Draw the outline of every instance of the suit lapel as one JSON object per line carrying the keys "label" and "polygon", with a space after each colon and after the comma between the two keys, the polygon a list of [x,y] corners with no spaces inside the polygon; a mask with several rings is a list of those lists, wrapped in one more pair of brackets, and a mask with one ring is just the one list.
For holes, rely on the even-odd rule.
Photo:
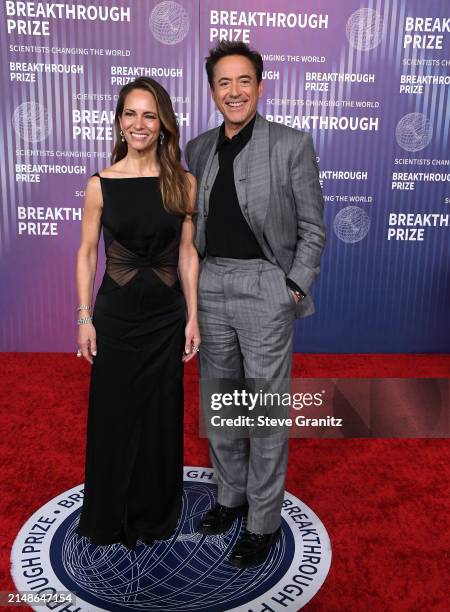
{"label": "suit lapel", "polygon": [[207,214],[209,207],[209,199],[212,188],[219,169],[218,157],[216,154],[217,139],[218,139],[219,130],[218,128],[214,136],[215,137],[210,140],[211,144],[208,154],[208,146],[205,147],[205,151],[207,156],[199,188],[199,196],[198,200],[199,206],[199,211]]}
{"label": "suit lapel", "polygon": [[[219,130],[218,128],[213,134],[211,138],[206,141],[199,158],[198,169],[204,168],[200,179],[197,196],[198,214],[196,225],[196,243],[199,254],[203,257],[206,249],[205,226],[205,219],[207,215],[209,206],[209,197],[219,168],[218,163],[218,159],[215,153]],[[203,162],[204,158],[207,161]]]}
{"label": "suit lapel", "polygon": [[235,160],[234,171],[236,190],[242,211],[249,223],[260,245],[263,245],[263,229],[270,199],[270,166],[269,143],[269,123],[257,114],[250,143]]}
{"label": "suit lapel", "polygon": [[248,163],[250,145],[251,140],[236,157],[233,163],[233,171],[235,187],[238,200],[242,213],[249,224],[250,222],[248,211],[247,195]]}

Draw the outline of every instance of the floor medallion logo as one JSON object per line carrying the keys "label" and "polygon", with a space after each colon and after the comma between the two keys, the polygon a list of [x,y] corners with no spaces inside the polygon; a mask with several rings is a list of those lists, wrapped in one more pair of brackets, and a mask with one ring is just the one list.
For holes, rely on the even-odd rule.
{"label": "floor medallion logo", "polygon": [[218,536],[205,536],[196,532],[195,527],[201,515],[215,502],[216,492],[212,470],[208,468],[185,467],[183,505],[176,532],[171,540],[157,542],[151,547],[139,542],[135,550],[129,551],[119,544],[99,548],[75,533],[83,498],[83,486],[75,487],[50,501],[37,511],[23,526],[14,543],[11,558],[13,576],[17,590],[38,593],[60,591],[70,591],[76,594],[76,605],[71,605],[72,612],[115,611],[134,611],[141,610],[166,612],[185,610],[209,612],[261,610],[294,612],[304,606],[320,588],[328,573],[331,561],[331,546],[325,527],[313,511],[297,498],[286,492],[282,512],[282,536],[264,565],[244,570],[232,566],[227,559],[244,523],[240,518],[228,533]]}

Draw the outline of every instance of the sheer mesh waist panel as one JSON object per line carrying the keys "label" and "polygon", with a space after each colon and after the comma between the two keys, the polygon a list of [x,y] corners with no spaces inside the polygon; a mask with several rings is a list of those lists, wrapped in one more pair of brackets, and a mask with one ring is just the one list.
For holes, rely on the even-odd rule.
{"label": "sheer mesh waist panel", "polygon": [[161,252],[144,257],[140,256],[126,248],[126,247],[116,240],[110,243],[106,250],[106,270],[109,276],[118,284],[122,286],[128,283],[138,272],[141,268],[150,268],[160,279],[164,283],[169,286],[174,285],[177,280],[178,256],[178,240],[176,239],[170,243]]}

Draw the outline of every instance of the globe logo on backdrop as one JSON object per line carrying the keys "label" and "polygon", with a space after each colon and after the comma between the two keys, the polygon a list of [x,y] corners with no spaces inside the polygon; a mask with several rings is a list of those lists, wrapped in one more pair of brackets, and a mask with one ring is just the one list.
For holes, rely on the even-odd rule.
{"label": "globe logo on backdrop", "polygon": [[39,142],[47,138],[51,131],[48,112],[42,104],[35,102],[25,102],[18,106],[13,113],[12,122],[16,133],[19,138],[27,142],[34,143]]}
{"label": "globe logo on backdrop", "polygon": [[[45,504],[24,524],[14,543],[11,556],[13,577],[18,590],[37,592],[51,589],[76,593],[76,602],[71,606],[85,612],[108,610],[121,611],[148,610],[166,612],[185,610],[209,612],[259,610],[266,601],[272,609],[293,612],[304,606],[320,588],[328,573],[331,561],[331,547],[326,529],[313,511],[297,498],[286,492],[282,513],[282,535],[264,564],[244,570],[232,566],[227,559],[246,521],[238,519],[226,535],[208,536],[197,533],[196,526],[202,514],[215,503],[217,486],[210,480],[214,472],[208,468],[185,468],[182,510],[176,531],[170,540],[155,542],[153,546],[147,546],[140,542],[133,552],[118,544],[107,546],[95,546],[89,540],[75,534],[82,503],[82,487],[75,487]],[[297,585],[291,602],[285,601],[282,607],[273,600],[286,585]],[[34,567],[40,566],[38,584],[35,578],[38,573],[29,574],[31,557]],[[28,537],[36,533],[41,535],[38,540]],[[312,551],[316,551],[316,561],[311,559]],[[35,546],[26,543],[39,541]]]}
{"label": "globe logo on backdrop", "polygon": [[160,42],[167,45],[173,45],[182,41],[188,34],[190,25],[189,16],[184,7],[178,3],[171,0],[165,0],[154,7],[150,15],[149,22],[150,29],[155,38]]}
{"label": "globe logo on backdrop", "polygon": [[417,112],[407,114],[400,119],[397,125],[395,134],[397,142],[404,150],[411,152],[416,152],[426,147],[431,141],[433,134],[433,129],[430,121],[426,115]]}
{"label": "globe logo on backdrop", "polygon": [[333,226],[336,236],[342,241],[346,243],[355,243],[361,241],[368,233],[370,226],[370,219],[365,211],[359,207],[355,206],[347,206],[339,211],[336,215],[333,222]]}
{"label": "globe logo on backdrop", "polygon": [[207,128],[209,129],[213,129],[219,127],[220,127],[223,122],[223,115],[217,110],[216,110],[211,113],[207,123]]}
{"label": "globe logo on backdrop", "polygon": [[352,13],[347,22],[346,27],[346,36],[351,46],[360,51],[367,51],[373,49],[378,46],[382,39],[384,26],[383,20],[381,16],[376,10],[368,8],[361,8]]}

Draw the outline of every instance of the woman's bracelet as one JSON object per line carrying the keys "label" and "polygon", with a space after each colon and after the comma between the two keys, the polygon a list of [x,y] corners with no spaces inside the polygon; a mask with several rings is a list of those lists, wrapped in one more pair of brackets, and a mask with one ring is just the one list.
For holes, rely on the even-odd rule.
{"label": "woman's bracelet", "polygon": [[78,325],[84,324],[92,322],[92,318],[90,316],[86,316],[78,319],[77,322]]}
{"label": "woman's bracelet", "polygon": [[92,305],[86,305],[82,304],[77,307],[77,311],[85,310],[90,311],[92,307],[90,306]]}

